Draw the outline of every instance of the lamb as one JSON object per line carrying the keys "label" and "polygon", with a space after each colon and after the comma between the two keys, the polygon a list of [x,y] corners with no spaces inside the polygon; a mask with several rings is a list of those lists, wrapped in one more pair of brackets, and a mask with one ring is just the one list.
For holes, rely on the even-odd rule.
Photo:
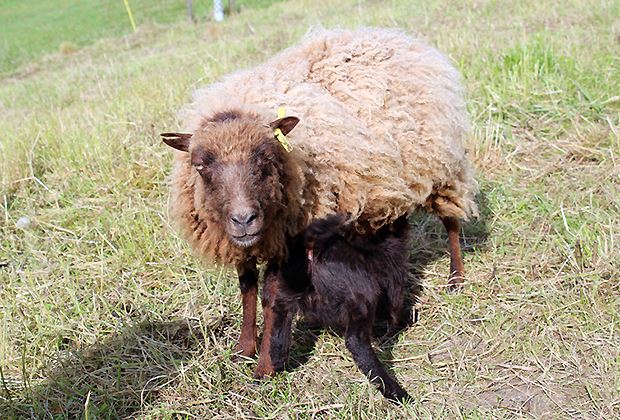
{"label": "lamb", "polygon": [[[326,30],[311,34],[299,45],[287,49],[256,68],[228,75],[220,82],[197,92],[193,103],[184,110],[186,133],[163,133],[165,143],[176,149],[173,167],[170,216],[184,234],[194,251],[207,261],[236,266],[242,295],[243,318],[238,350],[248,357],[256,352],[256,302],[258,291],[257,263],[266,262],[263,295],[276,295],[283,262],[287,254],[286,238],[302,231],[311,220],[335,213],[346,214],[359,233],[372,233],[419,207],[439,216],[447,229],[450,254],[450,284],[462,281],[464,271],[459,242],[460,221],[478,214],[474,198],[478,188],[463,146],[469,125],[458,72],[440,52],[396,30],[362,29],[354,31]],[[255,377],[262,377],[275,371],[268,352],[274,315],[268,299],[263,298],[264,333]],[[290,116],[275,115],[282,106]]]}
{"label": "lamb", "polygon": [[[409,276],[408,263],[410,248],[408,223],[405,215],[369,235],[359,235],[351,224],[346,225],[344,216],[334,215],[311,222],[305,232],[289,240],[288,257],[282,267],[282,278],[277,296],[267,298],[273,300],[274,325],[271,337],[271,357],[275,371],[283,370],[288,355],[291,333],[291,323],[297,310],[314,320],[319,320],[323,326],[341,328],[345,330],[346,344],[358,366],[381,391],[386,398],[401,402],[409,398],[408,394],[388,373],[378,359],[370,343],[373,323],[378,310],[386,314],[392,328],[401,329],[406,323],[402,315],[406,280]],[[420,291],[416,285],[412,290]]]}

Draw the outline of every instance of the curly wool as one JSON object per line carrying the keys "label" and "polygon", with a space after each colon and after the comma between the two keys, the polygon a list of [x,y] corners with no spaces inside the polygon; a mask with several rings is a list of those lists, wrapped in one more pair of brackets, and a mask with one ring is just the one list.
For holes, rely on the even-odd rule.
{"label": "curly wool", "polygon": [[[309,34],[300,44],[285,50],[258,67],[228,75],[220,82],[196,92],[194,100],[184,112],[185,128],[197,132],[206,120],[219,112],[233,109],[252,114],[265,123],[275,119],[278,106],[285,106],[287,114],[299,117],[301,122],[287,137],[295,149],[291,156],[301,170],[295,172],[299,181],[303,221],[337,213],[347,214],[363,228],[376,229],[419,207],[443,217],[467,218],[478,215],[474,197],[478,188],[463,146],[470,126],[458,72],[441,53],[418,40],[410,38],[401,31],[380,29],[323,30]],[[189,168],[188,158],[179,153],[173,177],[185,177]],[[173,209],[179,198],[180,188],[173,188]],[[189,189],[194,188],[188,182],[176,181]],[[222,262],[232,262],[223,257],[215,257]]]}

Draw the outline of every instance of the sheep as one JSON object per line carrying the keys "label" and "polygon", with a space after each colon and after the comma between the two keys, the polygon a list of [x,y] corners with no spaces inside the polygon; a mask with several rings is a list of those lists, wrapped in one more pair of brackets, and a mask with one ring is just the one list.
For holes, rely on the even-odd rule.
{"label": "sheep", "polygon": [[[373,323],[378,311],[385,313],[392,328],[398,330],[407,324],[403,316],[403,305],[406,281],[409,275],[408,262],[410,250],[409,227],[405,216],[369,235],[360,235],[351,224],[346,224],[343,215],[335,215],[313,221],[304,232],[288,241],[288,257],[282,267],[282,277],[277,296],[273,296],[274,325],[271,337],[271,357],[275,371],[282,370],[288,356],[293,318],[298,309],[303,315],[319,321],[323,326],[344,329],[346,345],[360,369],[380,390],[386,398],[401,402],[409,398],[408,393],[387,372],[377,357],[370,342]],[[411,291],[420,291],[416,284]],[[415,294],[413,304],[418,300]]]}
{"label": "sheep", "polygon": [[[311,220],[335,213],[346,214],[359,233],[371,233],[419,207],[440,217],[447,231],[450,254],[450,284],[461,283],[464,271],[459,242],[460,220],[478,215],[474,197],[478,189],[464,146],[469,124],[458,72],[440,52],[396,30],[364,29],[354,30],[324,30],[311,33],[301,44],[291,47],[252,69],[235,73],[196,93],[193,102],[183,110],[185,133],[162,133],[164,142],[175,149],[169,213],[195,252],[207,261],[236,266],[242,298],[243,320],[237,349],[246,357],[256,352],[256,302],[258,291],[257,263],[266,262],[263,295],[276,294],[281,265],[287,255],[286,238],[302,231]],[[263,337],[255,377],[274,373],[268,350],[273,319],[270,302],[263,297]],[[284,107],[287,117],[276,110]]]}

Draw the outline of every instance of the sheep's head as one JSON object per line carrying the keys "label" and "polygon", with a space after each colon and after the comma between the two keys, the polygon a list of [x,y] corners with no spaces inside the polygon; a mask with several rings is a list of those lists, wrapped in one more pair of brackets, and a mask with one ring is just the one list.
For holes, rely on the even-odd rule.
{"label": "sheep's head", "polygon": [[200,129],[193,134],[177,133],[162,133],[163,140],[167,145],[189,154],[188,161],[199,176],[199,180],[196,184],[196,205],[204,207],[222,227],[236,246],[246,248],[257,244],[273,222],[281,214],[286,202],[284,189],[287,153],[283,147],[274,137],[274,130],[279,128],[284,135],[288,134],[300,120],[295,117],[280,118],[268,124],[263,123],[255,116],[230,111],[218,114],[203,122]]}

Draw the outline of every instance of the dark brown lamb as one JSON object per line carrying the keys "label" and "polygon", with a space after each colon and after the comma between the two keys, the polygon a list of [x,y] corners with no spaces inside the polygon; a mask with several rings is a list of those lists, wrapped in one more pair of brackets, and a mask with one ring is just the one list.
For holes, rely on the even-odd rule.
{"label": "dark brown lamb", "polygon": [[[311,223],[305,232],[288,241],[289,256],[282,267],[282,275],[277,295],[264,294],[264,306],[271,308],[274,317],[270,340],[270,354],[274,370],[283,370],[287,358],[290,345],[292,321],[297,311],[324,326],[343,329],[347,346],[359,368],[380,390],[386,398],[399,401],[409,398],[408,394],[386,370],[377,357],[371,345],[371,331],[376,316],[380,314],[386,315],[392,329],[400,329],[406,325],[403,309],[406,282],[409,276],[408,263],[410,249],[409,228],[405,215],[371,235],[361,235],[350,225],[344,225],[345,218],[334,215]],[[416,286],[413,291],[420,289]]]}

